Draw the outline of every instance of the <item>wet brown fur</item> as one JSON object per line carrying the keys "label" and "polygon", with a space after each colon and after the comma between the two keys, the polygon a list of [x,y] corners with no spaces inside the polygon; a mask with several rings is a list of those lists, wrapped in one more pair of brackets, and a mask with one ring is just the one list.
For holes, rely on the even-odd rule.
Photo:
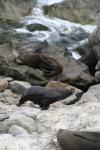
{"label": "wet brown fur", "polygon": [[20,55],[16,58],[16,62],[18,62],[20,64],[26,65],[42,70],[45,76],[52,76],[57,75],[62,73],[63,68],[62,64],[61,64],[55,59],[51,57],[49,57],[43,54],[33,53],[25,53]]}

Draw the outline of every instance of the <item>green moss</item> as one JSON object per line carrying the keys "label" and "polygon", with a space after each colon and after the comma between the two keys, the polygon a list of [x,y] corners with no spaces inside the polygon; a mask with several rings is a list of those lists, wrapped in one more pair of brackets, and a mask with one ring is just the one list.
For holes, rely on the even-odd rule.
{"label": "green moss", "polygon": [[94,24],[95,20],[91,19],[86,19],[80,18],[76,18],[75,17],[74,22],[84,25],[90,24]]}
{"label": "green moss", "polygon": [[6,19],[0,18],[0,23],[8,24],[12,24],[13,23],[18,22],[18,20],[14,21],[16,20]]}

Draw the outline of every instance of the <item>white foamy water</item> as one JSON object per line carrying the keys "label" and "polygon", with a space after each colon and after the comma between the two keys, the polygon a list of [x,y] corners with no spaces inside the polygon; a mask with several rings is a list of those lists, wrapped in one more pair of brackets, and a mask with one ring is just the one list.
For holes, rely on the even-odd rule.
{"label": "white foamy water", "polygon": [[15,29],[18,33],[29,33],[29,31],[25,28],[19,28]]}
{"label": "white foamy water", "polygon": [[80,54],[79,54],[76,52],[71,51],[73,52],[71,52],[74,59],[75,58],[77,60],[81,58]]}
{"label": "white foamy water", "polygon": [[58,3],[64,1],[62,0],[37,0],[37,6],[38,6],[51,5],[55,3]]}
{"label": "white foamy water", "polygon": [[[33,35],[33,39],[36,40],[37,40],[37,39],[41,41],[46,40],[48,40],[50,43],[55,42],[55,39],[59,41],[60,38],[61,40],[61,35],[59,34],[63,34],[67,36],[69,35],[67,34],[74,33],[72,32],[76,29],[77,31],[80,27],[81,28],[87,32],[88,33],[92,33],[93,31],[96,27],[94,24],[94,26],[92,25],[82,25],[77,23],[71,22],[64,20],[56,18],[51,18],[44,15],[42,7],[45,5],[49,5],[63,1],[64,0],[37,0],[36,3],[36,5],[34,9],[33,8],[33,12],[32,16],[29,16],[22,18],[20,22],[23,23],[24,23],[24,28],[22,28],[16,29],[17,32],[22,33],[31,33]],[[49,31],[36,31],[32,32],[28,31],[26,27],[27,27],[27,25],[33,24],[36,23],[41,24],[46,26],[51,30]],[[72,54],[75,59],[78,59],[79,57],[75,52]]]}

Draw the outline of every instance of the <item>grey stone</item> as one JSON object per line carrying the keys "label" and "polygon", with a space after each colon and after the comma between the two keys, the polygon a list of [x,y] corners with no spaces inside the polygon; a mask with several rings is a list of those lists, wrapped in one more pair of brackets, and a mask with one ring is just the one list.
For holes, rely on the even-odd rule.
{"label": "grey stone", "polygon": [[41,24],[35,23],[33,24],[31,24],[27,26],[27,29],[32,32],[37,31],[48,31],[49,29],[49,28]]}
{"label": "grey stone", "polygon": [[14,93],[21,94],[23,93],[25,89],[31,87],[31,86],[32,85],[27,82],[20,81],[14,80],[16,81],[10,82],[10,88]]}
{"label": "grey stone", "polygon": [[100,84],[96,84],[98,85],[91,86],[86,93],[83,94],[81,98],[77,103],[78,104],[88,103],[95,102],[100,102],[99,100],[100,98],[99,92],[100,90]]}
{"label": "grey stone", "polygon": [[23,135],[27,135],[28,133],[26,130],[19,126],[13,125],[9,128],[9,129],[8,133],[14,135],[12,136]]}
{"label": "grey stone", "polygon": [[99,60],[95,67],[96,72],[97,71],[100,71],[100,62]]}
{"label": "grey stone", "polygon": [[29,132],[30,133],[34,132],[36,130],[35,123],[33,119],[28,117],[23,114],[12,114],[9,119],[10,120],[6,120],[5,122],[5,126],[9,129],[9,127],[11,127],[13,125],[17,125],[23,128]]}
{"label": "grey stone", "polygon": [[97,83],[100,83],[100,71],[96,71],[95,75],[95,79]]}
{"label": "grey stone", "polygon": [[0,102],[6,103],[12,105],[16,105],[14,104],[18,103],[18,99],[20,98],[20,95],[14,94],[10,89],[6,89],[5,91],[0,93]]}
{"label": "grey stone", "polygon": [[[49,82],[47,81],[53,80],[64,81],[68,81],[69,83],[82,88],[84,89],[94,83],[94,77],[91,76],[87,67],[88,66],[86,66],[80,62],[78,62],[75,60],[71,58],[64,57],[63,53],[60,52],[54,49],[52,49],[48,47],[46,51],[45,52],[45,48],[43,49],[43,53],[45,53],[50,56],[58,60],[63,66],[63,71],[61,75],[47,78],[48,77],[43,76],[43,74],[41,71],[28,66],[23,65],[19,65],[15,62],[15,58],[17,57],[20,52],[25,52],[26,50],[26,45],[24,50],[22,50],[23,44],[25,44],[25,41],[23,42],[19,40],[19,42],[16,38],[15,41],[13,44],[12,48],[8,48],[8,45],[1,45],[0,48],[0,62],[1,66],[0,69],[0,74],[3,75],[9,76],[15,79],[20,80],[24,80],[34,85],[44,85]],[[37,47],[40,45],[36,44],[38,45]]]}

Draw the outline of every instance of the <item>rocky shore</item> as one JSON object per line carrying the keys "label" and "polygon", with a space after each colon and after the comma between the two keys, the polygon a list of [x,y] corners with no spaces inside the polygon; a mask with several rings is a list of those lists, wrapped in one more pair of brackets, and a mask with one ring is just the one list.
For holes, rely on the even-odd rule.
{"label": "rocky shore", "polygon": [[[100,101],[100,60],[100,29],[99,8],[99,2],[94,3],[89,1],[80,1],[76,0],[75,3],[71,1],[66,0],[62,2],[54,4],[43,5],[41,10],[39,2],[33,1],[22,0],[20,4],[14,0],[11,4],[10,1],[5,2],[1,1],[0,10],[1,14],[0,23],[0,149],[15,150],[61,150],[57,140],[57,133],[60,129],[64,129],[91,131],[95,131],[100,132],[100,123],[99,119],[100,113],[99,105]],[[19,107],[16,105],[19,101],[25,89],[35,85],[42,86],[48,88],[58,88],[67,90],[74,89],[74,93],[65,99],[61,100],[50,105],[49,109],[45,110],[41,110],[39,106],[29,101],[28,101]],[[63,67],[63,71],[59,75],[47,76],[43,75],[43,70],[23,64],[19,64],[15,61],[17,57],[25,53],[36,53],[52,57],[61,63]],[[88,32],[93,30],[92,27],[86,30],[87,26],[72,23],[72,24],[63,20],[56,19],[43,16],[43,10],[46,15],[72,21],[85,24],[90,23],[95,23],[96,16],[98,19],[97,26],[93,32],[94,33]],[[32,16],[28,16],[21,19],[20,17],[28,15],[33,12]],[[85,12],[85,7],[88,2],[87,8]],[[74,54],[78,56],[75,60]],[[58,13],[58,11],[62,11],[62,13]],[[19,18],[22,20],[18,22]],[[32,9],[34,5],[35,9]],[[66,7],[68,8],[66,13]],[[74,6],[75,10],[72,10]],[[80,9],[82,10],[80,14]],[[44,70],[50,72],[48,70]]]}

